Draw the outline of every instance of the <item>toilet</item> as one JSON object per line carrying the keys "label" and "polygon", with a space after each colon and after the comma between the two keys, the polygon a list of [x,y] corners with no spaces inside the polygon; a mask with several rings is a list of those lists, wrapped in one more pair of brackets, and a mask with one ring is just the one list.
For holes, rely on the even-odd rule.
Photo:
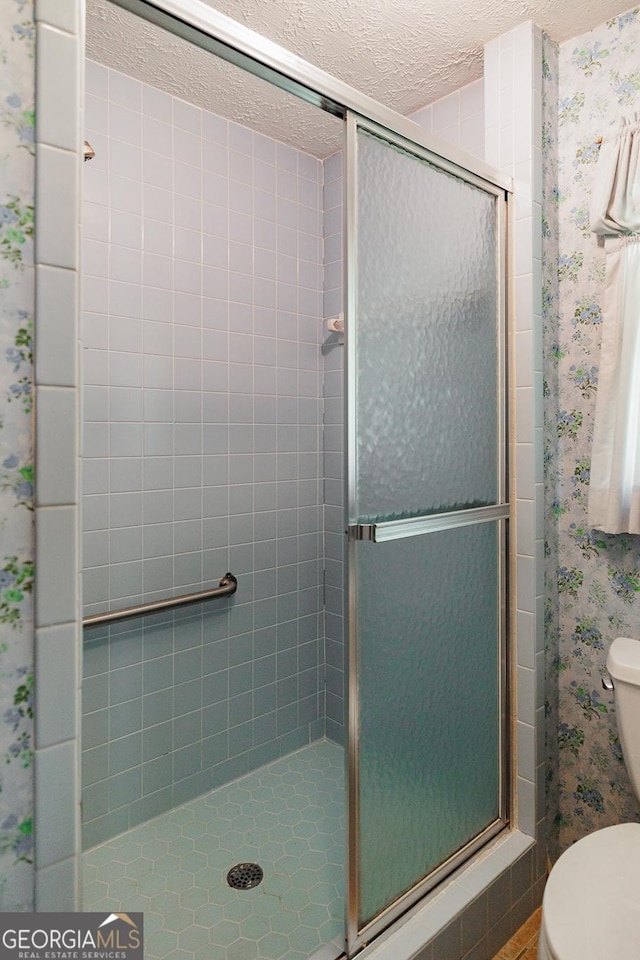
{"label": "toilet", "polygon": [[[538,954],[538,960],[640,960],[640,823],[625,823],[598,830],[580,840],[562,854],[550,873],[544,892]],[[636,795],[640,798],[640,641],[623,637],[613,640],[607,660],[607,668],[614,684],[618,730],[626,766]]]}

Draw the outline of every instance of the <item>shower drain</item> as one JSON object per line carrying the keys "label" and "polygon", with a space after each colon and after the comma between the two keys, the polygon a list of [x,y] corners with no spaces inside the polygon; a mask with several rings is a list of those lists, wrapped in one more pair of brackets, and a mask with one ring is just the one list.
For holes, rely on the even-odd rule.
{"label": "shower drain", "polygon": [[249,862],[234,865],[229,871],[227,875],[227,882],[230,887],[243,890],[252,889],[261,883],[263,878],[263,871],[259,864]]}

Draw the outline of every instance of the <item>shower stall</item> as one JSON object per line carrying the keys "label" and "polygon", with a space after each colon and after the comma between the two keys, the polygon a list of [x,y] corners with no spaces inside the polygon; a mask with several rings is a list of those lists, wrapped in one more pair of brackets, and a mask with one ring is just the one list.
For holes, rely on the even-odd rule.
{"label": "shower stall", "polygon": [[[144,912],[146,957],[301,960],[352,957],[509,824],[508,727],[508,531],[506,343],[508,185],[490,168],[459,153],[441,154],[418,127],[293,57],[283,63],[278,48],[198,4],[179,17],[172,2],[97,1],[88,7],[85,134],[95,155],[84,169],[82,372],[83,603],[83,909]],[[183,56],[195,80],[191,91],[159,66],[157,83],[149,77],[143,47],[159,65]]]}

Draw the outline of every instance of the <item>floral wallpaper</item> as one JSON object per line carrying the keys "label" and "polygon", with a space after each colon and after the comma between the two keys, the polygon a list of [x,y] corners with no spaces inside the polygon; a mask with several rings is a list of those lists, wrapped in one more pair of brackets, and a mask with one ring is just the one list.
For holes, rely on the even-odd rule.
{"label": "floral wallpaper", "polygon": [[[589,197],[600,137],[618,116],[640,109],[640,6],[559,47],[545,42],[544,81],[543,326],[545,357],[545,461],[546,503],[548,786],[552,856],[590,830],[624,819],[640,819],[640,805],[635,800],[624,768],[616,729],[613,697],[600,688],[609,644],[618,633],[640,636],[640,537],[602,535],[587,527],[586,516],[594,396],[597,389],[604,263],[602,252],[588,228]],[[0,911],[33,909],[32,803],[33,713],[33,440],[32,421],[34,70],[35,35],[31,0],[5,0],[0,6]]]}
{"label": "floral wallpaper", "polygon": [[615,721],[614,697],[601,686],[609,644],[619,634],[640,637],[640,537],[604,534],[588,527],[586,517],[595,394],[597,390],[604,278],[604,253],[589,229],[590,194],[599,147],[598,140],[619,117],[640,109],[640,6],[559,47],[546,42],[543,69],[543,183],[543,322],[544,350],[546,529],[547,726],[550,851],[552,856],[589,831],[622,820],[640,820],[640,806],[633,795],[623,762]]}
{"label": "floral wallpaper", "polygon": [[33,246],[34,139],[34,62],[35,34],[31,0],[5,0],[0,6],[0,911],[33,909],[33,795],[32,772],[33,748],[33,527],[32,343],[34,287]]}

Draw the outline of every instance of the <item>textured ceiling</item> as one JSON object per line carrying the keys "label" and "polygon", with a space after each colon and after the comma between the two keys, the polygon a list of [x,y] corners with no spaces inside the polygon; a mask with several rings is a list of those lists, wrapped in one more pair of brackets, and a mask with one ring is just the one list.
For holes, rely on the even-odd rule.
{"label": "textured ceiling", "polygon": [[[557,42],[574,37],[629,8],[629,0],[216,0],[209,5],[405,115],[482,76],[483,44],[528,19],[534,20]],[[104,0],[87,0],[87,56],[206,108],[324,157],[340,146],[340,122],[203,51],[169,35]]]}
{"label": "textured ceiling", "polygon": [[342,146],[342,121],[180,38],[175,36],[104,0],[87,0],[86,37],[86,51],[88,57],[185,100],[319,157],[326,157]]}

